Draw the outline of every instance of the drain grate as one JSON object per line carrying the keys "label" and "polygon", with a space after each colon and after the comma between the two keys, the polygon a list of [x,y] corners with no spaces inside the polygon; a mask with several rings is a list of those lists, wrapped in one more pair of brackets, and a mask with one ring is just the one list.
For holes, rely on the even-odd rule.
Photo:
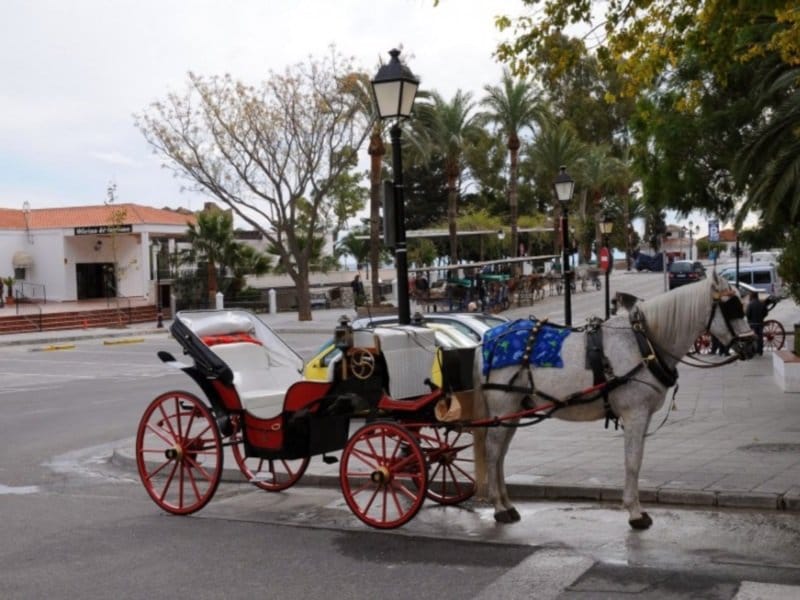
{"label": "drain grate", "polygon": [[800,444],[794,443],[762,443],[760,444],[752,444],[740,447],[738,449],[743,451],[763,453],[800,453]]}

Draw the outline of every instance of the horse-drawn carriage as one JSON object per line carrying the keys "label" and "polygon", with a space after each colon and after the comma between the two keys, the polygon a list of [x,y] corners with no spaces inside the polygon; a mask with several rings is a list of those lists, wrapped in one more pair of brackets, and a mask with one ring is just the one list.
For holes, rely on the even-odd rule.
{"label": "horse-drawn carriage", "polygon": [[[622,419],[625,439],[625,484],[622,498],[632,527],[642,530],[653,522],[639,504],[638,483],[645,437],[653,414],[664,404],[667,390],[677,381],[676,364],[703,330],[736,347],[742,359],[754,353],[753,337],[735,289],[716,275],[630,307],[630,316],[617,315],[607,322],[592,320],[584,327],[562,327],[532,318],[503,323],[485,333],[481,349],[462,348],[446,351],[436,348],[433,330],[410,325],[354,330],[345,317],[336,329],[334,338],[342,358],[329,364],[326,381],[305,381],[300,376],[303,361],[261,320],[246,311],[205,311],[178,313],[170,331],[194,362],[183,365],[167,352],[158,352],[161,360],[186,372],[207,398],[183,391],[165,392],[151,402],[140,421],[136,441],[137,469],[148,493],[159,507],[174,514],[190,514],[204,507],[218,488],[228,448],[246,480],[267,491],[285,490],[299,480],[313,456],[321,455],[326,462],[340,461],[339,480],[347,505],[362,522],[377,528],[395,528],[411,520],[427,498],[442,504],[459,504],[478,491],[489,494],[497,522],[519,521],[503,480],[503,461],[516,428],[551,416],[572,420]],[[442,380],[435,384],[430,377],[432,361],[441,361]],[[351,421],[362,418],[366,423],[352,430]]]}
{"label": "horse-drawn carriage", "polygon": [[[427,498],[442,504],[456,504],[472,496],[475,487],[471,471],[471,435],[446,421],[447,413],[458,393],[471,386],[472,349],[437,350],[432,329],[410,326],[353,330],[345,319],[336,329],[335,343],[342,350],[341,359],[329,365],[327,382],[302,380],[303,360],[254,314],[239,310],[178,312],[170,332],[193,361],[183,365],[167,352],[159,352],[159,359],[189,374],[206,396],[205,400],[187,391],[166,391],[151,402],[140,421],[136,442],[138,472],[150,497],[163,509],[174,514],[190,514],[204,507],[215,493],[221,479],[225,454],[231,453],[245,479],[266,491],[280,491],[294,485],[303,475],[311,457],[321,455],[326,462],[338,460],[328,453],[341,450],[340,483],[345,500],[358,519],[377,528],[399,527],[413,517]],[[432,360],[440,360],[444,379],[438,386],[430,381]],[[367,423],[351,433],[351,420],[362,417]]]}

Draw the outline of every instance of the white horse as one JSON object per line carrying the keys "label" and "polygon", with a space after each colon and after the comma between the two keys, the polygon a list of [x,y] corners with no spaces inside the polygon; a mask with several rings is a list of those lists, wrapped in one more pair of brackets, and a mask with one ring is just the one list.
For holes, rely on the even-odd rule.
{"label": "white horse", "polygon": [[[725,345],[732,344],[740,358],[747,359],[754,354],[755,336],[745,320],[740,299],[729,283],[715,272],[704,281],[680,287],[634,306],[629,315],[616,316],[607,321],[572,330],[540,323],[527,333],[516,332],[525,345],[515,365],[484,368],[484,362],[495,365],[492,352],[501,345],[510,345],[496,327],[494,341],[489,333],[475,359],[475,419],[492,419],[499,416],[499,421],[484,421],[498,426],[478,427],[474,429],[477,493],[493,502],[497,522],[509,523],[521,519],[509,498],[504,479],[504,459],[519,420],[519,413],[537,407],[555,406],[552,416],[570,421],[589,421],[607,417],[618,418],[624,428],[625,478],[623,505],[629,512],[629,524],[636,529],[647,529],[653,521],[640,507],[638,483],[646,433],[652,416],[664,403],[667,391],[677,380],[676,365],[699,335],[708,330]],[[560,352],[564,367],[541,367],[530,364],[528,355],[537,353],[535,337],[547,338],[548,332],[562,337]],[[599,359],[593,368],[587,368],[587,349]]]}

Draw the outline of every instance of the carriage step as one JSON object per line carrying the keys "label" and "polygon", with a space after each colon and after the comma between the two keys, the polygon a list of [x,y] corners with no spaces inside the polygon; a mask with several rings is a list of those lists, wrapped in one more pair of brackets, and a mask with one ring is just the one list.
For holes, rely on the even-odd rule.
{"label": "carriage step", "polygon": [[337,457],[333,456],[324,455],[323,454],[322,459],[325,464],[333,464],[337,463],[339,459]]}

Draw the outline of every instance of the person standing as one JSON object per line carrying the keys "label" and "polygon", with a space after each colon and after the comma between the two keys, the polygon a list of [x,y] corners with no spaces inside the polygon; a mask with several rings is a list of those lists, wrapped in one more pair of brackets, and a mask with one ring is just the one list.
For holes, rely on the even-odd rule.
{"label": "person standing", "polygon": [[767,310],[766,306],[759,298],[757,292],[754,291],[749,294],[749,300],[746,312],[746,317],[749,324],[756,336],[757,350],[758,355],[763,355],[763,331],[764,321],[767,314]]}
{"label": "person standing", "polygon": [[364,288],[363,284],[360,279],[360,275],[357,273],[351,283],[351,287],[353,292],[354,304],[357,307],[363,304],[365,299],[364,292]]}

